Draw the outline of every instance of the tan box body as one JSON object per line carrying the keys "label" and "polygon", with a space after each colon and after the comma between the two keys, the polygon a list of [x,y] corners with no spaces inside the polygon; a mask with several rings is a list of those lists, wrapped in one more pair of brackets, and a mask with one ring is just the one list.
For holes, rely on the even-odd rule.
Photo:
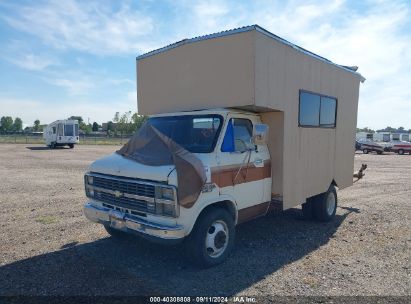
{"label": "tan box body", "polygon": [[[355,131],[357,116],[359,82],[365,80],[361,75],[293,45],[256,26],[241,29],[184,41],[139,57],[137,63],[138,107],[139,114],[152,114],[224,107],[242,108],[261,113],[262,121],[270,126],[269,145],[272,162],[272,193],[283,197],[284,210],[302,203],[306,198],[326,191],[333,180],[340,189],[352,185]],[[337,122],[335,128],[315,128],[299,127],[298,123],[300,90],[305,90],[337,98]]]}

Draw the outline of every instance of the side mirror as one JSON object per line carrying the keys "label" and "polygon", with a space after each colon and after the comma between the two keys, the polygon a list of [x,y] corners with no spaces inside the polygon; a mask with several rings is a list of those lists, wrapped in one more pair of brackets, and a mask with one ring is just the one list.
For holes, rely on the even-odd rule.
{"label": "side mirror", "polygon": [[253,128],[253,132],[252,143],[256,145],[264,145],[267,143],[268,137],[268,133],[269,129],[268,125],[264,124],[255,124]]}

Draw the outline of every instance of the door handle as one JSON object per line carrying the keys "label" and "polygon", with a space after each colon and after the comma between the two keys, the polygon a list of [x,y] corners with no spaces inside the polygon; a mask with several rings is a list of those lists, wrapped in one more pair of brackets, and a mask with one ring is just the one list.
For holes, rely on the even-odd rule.
{"label": "door handle", "polygon": [[257,167],[263,167],[264,165],[264,163],[262,159],[255,159],[254,161],[254,165]]}

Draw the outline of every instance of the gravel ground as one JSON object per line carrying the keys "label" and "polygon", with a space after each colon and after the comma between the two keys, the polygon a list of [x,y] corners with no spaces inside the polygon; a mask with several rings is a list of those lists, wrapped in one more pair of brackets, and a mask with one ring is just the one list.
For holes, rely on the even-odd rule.
{"label": "gravel ground", "polygon": [[83,173],[92,161],[115,150],[119,146],[77,146],[73,149],[50,150],[39,146],[1,144],[0,149],[0,240],[0,295],[206,295],[210,296],[229,295],[291,295],[333,296],[372,295],[377,296],[410,295],[410,257],[411,231],[410,227],[411,155],[355,155],[355,167],[359,169],[360,163],[368,163],[366,177],[352,187],[339,191],[339,208],[334,222],[325,224],[301,220],[301,209],[293,209],[244,224],[237,228],[237,239],[234,252],[228,261],[214,269],[198,270],[185,262],[180,246],[167,247],[151,244],[136,238],[120,241],[109,238],[101,226],[87,221],[82,214],[82,206],[85,201],[83,186]]}

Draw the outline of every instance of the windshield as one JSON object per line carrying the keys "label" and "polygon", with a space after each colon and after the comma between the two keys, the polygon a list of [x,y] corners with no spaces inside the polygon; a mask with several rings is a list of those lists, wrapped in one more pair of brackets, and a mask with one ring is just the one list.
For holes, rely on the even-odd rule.
{"label": "windshield", "polygon": [[222,117],[219,115],[186,115],[182,116],[155,117],[151,118],[147,121],[162,133],[190,152],[193,153],[209,153],[213,151],[217,141],[222,125]]}

